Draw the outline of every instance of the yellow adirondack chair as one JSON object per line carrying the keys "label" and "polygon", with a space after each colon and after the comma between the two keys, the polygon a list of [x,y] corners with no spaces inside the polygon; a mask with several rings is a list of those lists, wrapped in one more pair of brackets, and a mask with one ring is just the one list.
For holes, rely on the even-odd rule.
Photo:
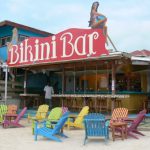
{"label": "yellow adirondack chair", "polygon": [[2,104],[1,106],[0,104],[0,123],[2,123],[4,119],[3,114],[4,116],[7,112],[7,105]]}
{"label": "yellow adirondack chair", "polygon": [[[78,116],[75,117],[76,116],[72,116],[70,114],[70,116],[66,124],[67,124],[69,130],[71,128],[69,127],[83,128],[84,127],[83,122],[84,116],[88,114],[89,110],[89,106],[84,106],[80,112]],[[74,118],[74,117],[76,118],[75,119],[72,123],[71,118]]]}
{"label": "yellow adirondack chair", "polygon": [[31,120],[41,120],[46,118],[49,107],[48,105],[44,104],[42,105],[40,105],[35,116],[30,116],[32,115],[28,114],[28,122]]}

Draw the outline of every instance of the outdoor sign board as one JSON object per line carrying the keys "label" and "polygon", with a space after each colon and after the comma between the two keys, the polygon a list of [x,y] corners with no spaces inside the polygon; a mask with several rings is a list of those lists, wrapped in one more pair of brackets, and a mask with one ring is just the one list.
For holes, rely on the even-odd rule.
{"label": "outdoor sign board", "polygon": [[24,40],[24,41],[17,45],[13,45],[8,48],[8,59],[7,64],[11,67],[27,66],[31,65],[35,65],[45,63],[51,63],[67,61],[80,60],[87,59],[90,57],[92,58],[99,57],[103,54],[104,54],[108,55],[108,51],[106,50],[105,45],[106,38],[101,29],[69,29],[49,37],[40,38],[38,37],[32,37]]}

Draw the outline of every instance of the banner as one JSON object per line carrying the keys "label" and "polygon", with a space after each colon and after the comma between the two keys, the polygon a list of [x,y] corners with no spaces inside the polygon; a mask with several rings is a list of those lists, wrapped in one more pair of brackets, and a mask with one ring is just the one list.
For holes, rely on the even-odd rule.
{"label": "banner", "polygon": [[49,37],[39,38],[41,37],[32,37],[24,40],[24,41],[17,45],[13,45],[8,48],[8,59],[7,64],[11,67],[15,67],[29,65],[35,65],[45,63],[50,63],[68,61],[87,59],[91,57],[91,58],[95,57],[99,57],[103,54],[104,54],[108,55],[108,51],[106,50],[105,45],[106,38],[103,34],[103,31],[100,29],[69,29]]}

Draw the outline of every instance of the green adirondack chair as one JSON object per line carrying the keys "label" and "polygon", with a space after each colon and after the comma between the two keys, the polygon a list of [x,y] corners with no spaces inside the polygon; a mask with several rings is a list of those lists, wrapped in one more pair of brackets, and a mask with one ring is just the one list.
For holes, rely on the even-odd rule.
{"label": "green adirondack chair", "polygon": [[56,107],[52,109],[48,117],[48,120],[46,122],[46,127],[53,128],[53,122],[54,124],[58,122],[58,121],[61,117],[63,112],[61,107]]}
{"label": "green adirondack chair", "polygon": [[7,113],[7,105],[2,104],[1,106],[0,104],[0,123],[2,123],[4,119],[3,115]]}
{"label": "green adirondack chair", "polygon": [[[62,115],[62,108],[60,107],[56,107],[52,109],[47,119],[46,120],[46,127],[51,128],[55,127],[54,126],[54,124],[56,124]],[[35,121],[38,121],[36,120],[35,119],[32,125],[32,133],[34,134],[35,125]],[[39,122],[41,121],[43,120],[39,120]]]}

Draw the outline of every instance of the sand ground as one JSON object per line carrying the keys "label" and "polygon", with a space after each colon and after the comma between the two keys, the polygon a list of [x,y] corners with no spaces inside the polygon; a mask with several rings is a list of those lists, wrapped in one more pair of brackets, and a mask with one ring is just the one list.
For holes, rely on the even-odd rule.
{"label": "sand ground", "polygon": [[110,134],[110,139],[107,144],[105,143],[103,138],[92,139],[88,140],[86,145],[85,146],[83,145],[84,135],[85,135],[84,130],[69,130],[65,129],[64,132],[68,137],[69,138],[60,138],[64,141],[62,142],[55,142],[39,136],[38,141],[34,141],[34,137],[31,132],[31,123],[30,125],[25,118],[21,122],[26,126],[23,128],[15,128],[3,129],[0,125],[0,150],[52,150],[50,149],[57,150],[107,150],[149,150],[150,148],[150,131],[141,131],[146,135],[144,136],[139,136],[139,140],[133,139],[134,138],[129,138],[123,141],[120,139],[116,139],[115,143],[114,141],[113,143],[111,136],[111,131]]}

